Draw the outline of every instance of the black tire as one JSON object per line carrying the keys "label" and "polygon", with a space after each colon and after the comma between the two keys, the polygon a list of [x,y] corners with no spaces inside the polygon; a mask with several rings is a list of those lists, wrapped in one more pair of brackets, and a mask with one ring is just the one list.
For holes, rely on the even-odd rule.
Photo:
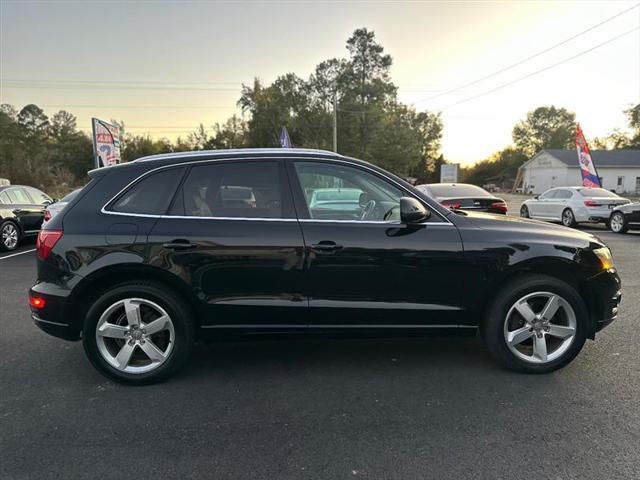
{"label": "black tire", "polygon": [[620,212],[614,212],[611,216],[608,223],[608,227],[611,231],[615,233],[619,233],[623,234],[627,232],[629,228],[624,215]]}
{"label": "black tire", "polygon": [[530,214],[527,206],[526,205],[522,205],[520,209],[520,216],[523,218],[530,218]]}
{"label": "black tire", "polygon": [[574,213],[573,212],[569,207],[562,212],[561,221],[564,226],[572,228],[576,226],[577,224]]}
{"label": "black tire", "polygon": [[[12,251],[16,249],[19,245],[22,237],[19,226],[14,222],[10,220],[6,220],[0,224],[0,250],[5,251]],[[13,242],[12,238],[15,238],[15,245]],[[9,233],[13,232],[14,236]]]}
{"label": "black tire", "polygon": [[[108,290],[95,300],[87,313],[83,327],[83,345],[86,353],[93,366],[106,376],[121,383],[133,385],[144,385],[164,381],[177,372],[186,364],[192,350],[194,338],[194,321],[190,307],[180,296],[161,284],[139,281],[121,283]],[[174,331],[174,340],[169,354],[162,364],[149,372],[141,373],[130,373],[119,370],[110,364],[100,352],[96,338],[96,329],[101,316],[109,307],[126,298],[134,298],[146,300],[155,303],[165,310],[170,317]]]}
{"label": "black tire", "polygon": [[[532,274],[520,278],[506,285],[489,307],[481,328],[482,335],[487,346],[491,353],[504,367],[518,372],[539,374],[548,373],[563,367],[572,361],[581,350],[587,338],[588,324],[588,312],[582,299],[573,287],[564,282],[552,277]],[[568,302],[575,312],[576,322],[575,335],[572,342],[564,353],[553,361],[535,364],[522,359],[515,355],[508,347],[504,331],[504,325],[507,320],[507,315],[512,306],[525,295],[540,291],[544,291],[559,295]]]}

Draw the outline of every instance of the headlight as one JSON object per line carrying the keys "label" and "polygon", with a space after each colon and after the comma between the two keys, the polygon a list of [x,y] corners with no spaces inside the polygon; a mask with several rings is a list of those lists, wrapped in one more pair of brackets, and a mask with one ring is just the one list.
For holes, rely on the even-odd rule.
{"label": "headlight", "polygon": [[608,270],[614,268],[613,258],[610,249],[607,247],[601,247],[603,248],[594,249],[593,252],[598,258],[600,260],[603,270]]}

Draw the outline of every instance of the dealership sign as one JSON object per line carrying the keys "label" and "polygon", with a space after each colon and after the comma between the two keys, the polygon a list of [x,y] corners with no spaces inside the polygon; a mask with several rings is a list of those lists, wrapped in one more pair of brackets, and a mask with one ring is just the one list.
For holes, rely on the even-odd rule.
{"label": "dealership sign", "polygon": [[115,165],[121,162],[120,151],[120,135],[119,128],[116,126],[95,118],[93,118],[92,123],[94,154],[95,164],[96,168],[107,166]]}
{"label": "dealership sign", "polygon": [[458,183],[459,164],[442,164],[440,168],[440,183]]}

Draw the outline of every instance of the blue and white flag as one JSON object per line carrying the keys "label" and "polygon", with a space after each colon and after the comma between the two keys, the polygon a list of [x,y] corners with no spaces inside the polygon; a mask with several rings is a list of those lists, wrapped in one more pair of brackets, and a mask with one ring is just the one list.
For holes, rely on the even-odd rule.
{"label": "blue and white flag", "polygon": [[281,131],[279,139],[280,139],[280,143],[282,148],[293,148],[288,132],[286,127],[283,127]]}

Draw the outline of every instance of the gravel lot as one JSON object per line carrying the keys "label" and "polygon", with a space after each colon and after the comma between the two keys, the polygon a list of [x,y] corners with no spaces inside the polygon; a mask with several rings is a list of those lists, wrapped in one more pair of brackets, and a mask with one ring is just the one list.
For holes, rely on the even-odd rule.
{"label": "gravel lot", "polygon": [[587,344],[579,357],[564,370],[545,376],[518,375],[500,369],[478,339],[444,339],[364,341],[322,341],[215,344],[198,347],[189,368],[169,383],[147,387],[124,387],[104,379],[87,363],[80,343],[69,343],[45,335],[31,323],[25,295],[35,276],[35,252],[0,259],[0,479],[87,478],[120,479],[128,478],[333,479],[361,478],[586,479],[631,479],[640,477],[640,234],[616,235],[602,229],[596,233],[611,246],[624,284],[620,319]]}

